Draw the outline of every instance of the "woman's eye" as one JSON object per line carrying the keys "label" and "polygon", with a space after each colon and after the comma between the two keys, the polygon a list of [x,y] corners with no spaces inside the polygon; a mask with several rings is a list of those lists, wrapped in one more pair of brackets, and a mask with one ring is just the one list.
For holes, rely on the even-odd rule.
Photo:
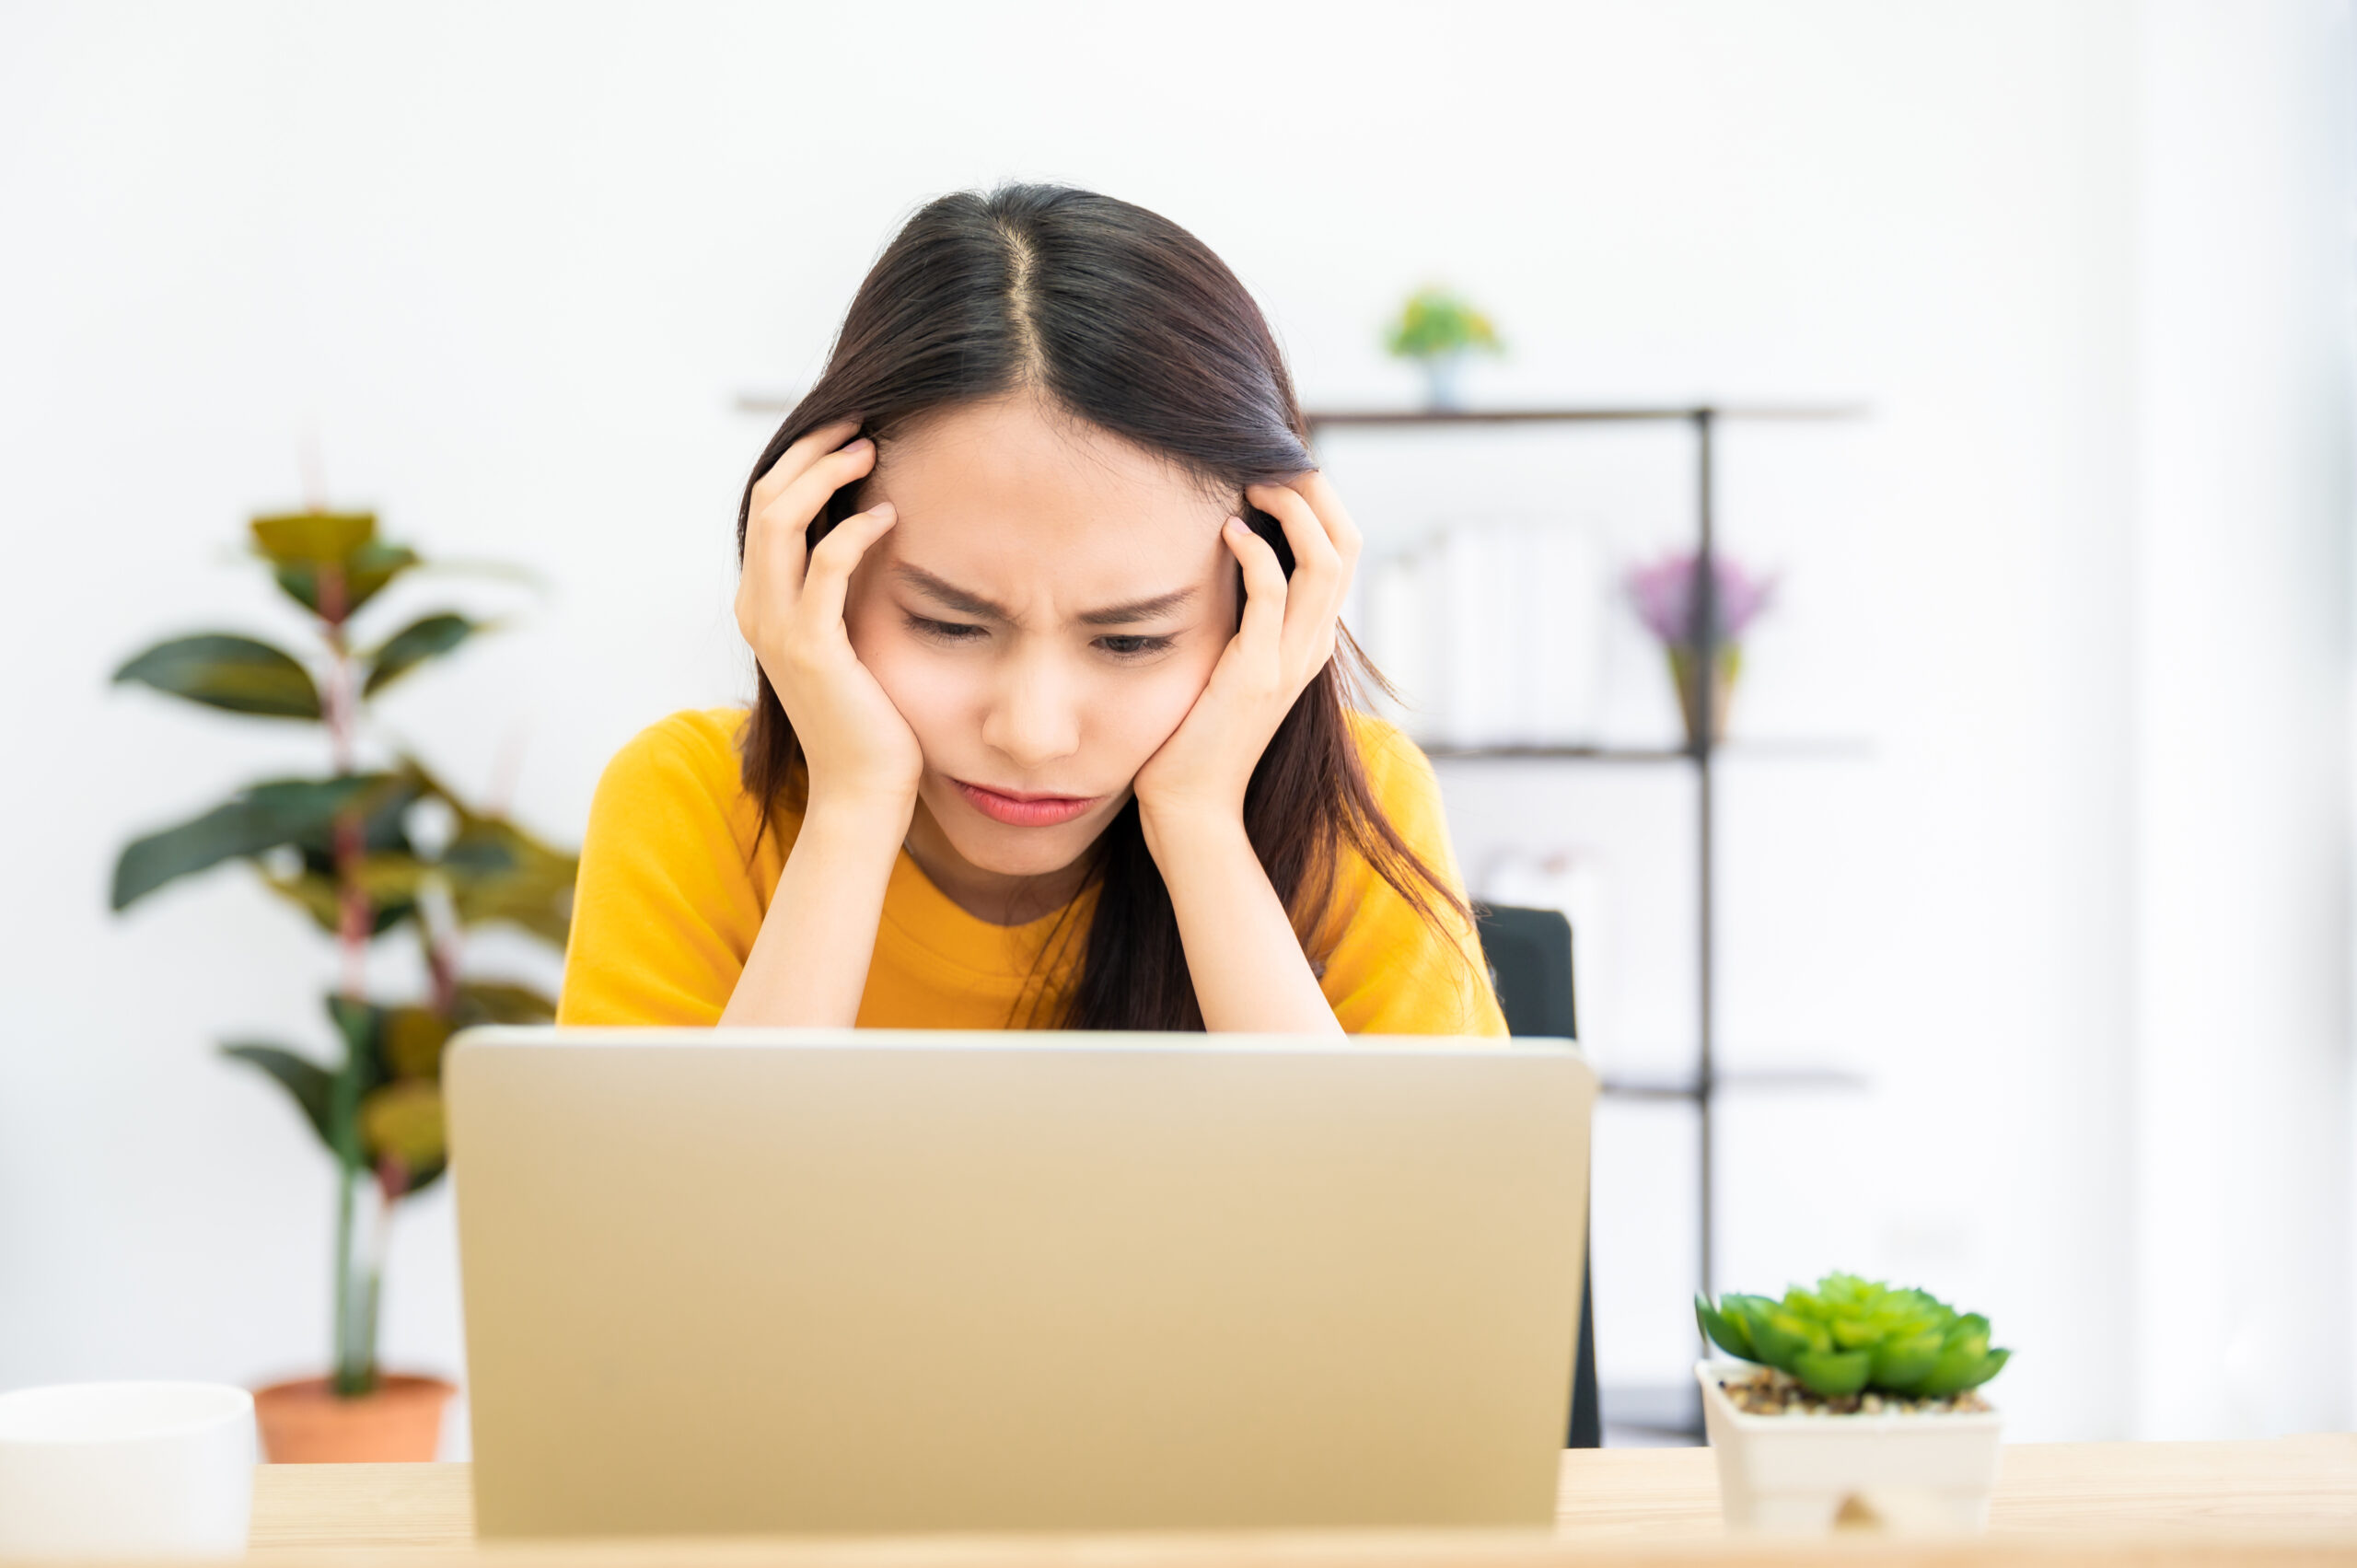
{"label": "woman's eye", "polygon": [[920,634],[943,642],[959,642],[970,641],[985,633],[984,627],[969,623],[948,622],[911,614],[906,617],[908,626]]}
{"label": "woman's eye", "polygon": [[1132,657],[1147,656],[1164,651],[1173,645],[1172,637],[1140,634],[1114,634],[1097,639],[1097,645],[1117,656]]}

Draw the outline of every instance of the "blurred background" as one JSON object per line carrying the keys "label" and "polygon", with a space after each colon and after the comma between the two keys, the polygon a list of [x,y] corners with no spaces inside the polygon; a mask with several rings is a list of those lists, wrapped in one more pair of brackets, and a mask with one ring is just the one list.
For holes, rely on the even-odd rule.
{"label": "blurred background", "polygon": [[[1993,1393],[2018,1439],[2236,1436],[2349,1427],[2356,1406],[2351,925],[2351,290],[2357,37],[2348,5],[2316,0],[1571,0],[1557,5],[1092,6],[48,5],[0,10],[0,480],[9,583],[0,630],[6,899],[0,915],[0,1387],[111,1376],[264,1380],[326,1365],[334,1170],[284,1096],[214,1048],[269,1037],[326,1054],[334,948],[252,878],[226,870],[110,914],[108,879],[122,844],[263,775],[319,766],[317,734],[191,709],[109,677],[159,636],[302,629],[240,552],[248,517],[325,500],[441,562],[512,562],[536,579],[414,575],[387,592],[505,621],[383,697],[379,723],[460,791],[573,845],[605,759],[654,719],[750,691],[732,614],[734,510],[749,465],[896,224],[930,194],[1019,177],[1101,188],[1193,229],[1257,292],[1314,411],[1421,409],[1429,387],[1386,343],[1412,291],[1449,288],[1487,316],[1504,350],[1461,367],[1468,409],[1812,405],[1844,418],[1716,422],[1711,491],[1719,549],[1775,587],[1744,648],[1714,788],[1713,1287],[1770,1292],[1836,1267],[1900,1279],[1989,1314],[2016,1358]],[[1698,802],[1667,665],[1623,591],[1625,574],[1692,543],[1700,494],[1693,421],[1321,428],[1319,455],[1370,534],[1354,619],[1403,683],[1402,721],[1437,750],[1599,748],[1612,757],[1442,757],[1455,845],[1475,893],[1571,913],[1585,1044],[1624,1089],[1691,1083],[1697,1038]],[[1694,1358],[1701,1124],[1690,1098],[1627,1091],[1599,1113],[1594,1255],[1606,1422],[1638,1441]],[[384,1365],[464,1379],[448,1184],[403,1203],[388,1241]],[[507,972],[552,984],[553,957],[518,941]]]}

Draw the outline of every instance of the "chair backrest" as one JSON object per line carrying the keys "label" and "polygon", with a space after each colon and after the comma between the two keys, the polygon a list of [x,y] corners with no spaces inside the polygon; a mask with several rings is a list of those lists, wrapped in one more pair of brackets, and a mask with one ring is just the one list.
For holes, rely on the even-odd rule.
{"label": "chair backrest", "polygon": [[[1557,911],[1506,906],[1476,905],[1477,928],[1509,1034],[1577,1039],[1572,929],[1566,917]],[[1583,1273],[1581,1314],[1567,1447],[1596,1447],[1601,1445],[1600,1404],[1594,1351],[1592,1246]]]}
{"label": "chair backrest", "polygon": [[1510,1034],[1577,1039],[1572,929],[1564,914],[1552,910],[1486,905],[1476,907],[1479,934]]}

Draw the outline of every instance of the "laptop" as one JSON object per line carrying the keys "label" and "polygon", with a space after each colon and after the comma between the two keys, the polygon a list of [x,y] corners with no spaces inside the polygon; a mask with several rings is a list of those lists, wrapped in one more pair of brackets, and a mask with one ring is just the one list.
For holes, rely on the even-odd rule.
{"label": "laptop", "polygon": [[1578,1327],[1594,1075],[1568,1041],[936,1031],[484,1028],[460,1035],[446,1062],[463,1290],[478,1530],[486,1537],[1526,1527],[1552,1524]]}

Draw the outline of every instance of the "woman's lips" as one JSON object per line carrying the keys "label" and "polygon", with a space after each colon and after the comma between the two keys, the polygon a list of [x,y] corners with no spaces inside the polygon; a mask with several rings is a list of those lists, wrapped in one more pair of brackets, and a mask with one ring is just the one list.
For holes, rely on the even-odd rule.
{"label": "woman's lips", "polygon": [[1086,812],[1096,804],[1097,797],[1079,797],[1001,792],[960,780],[952,780],[966,799],[979,810],[999,822],[1021,826],[1049,826],[1069,821]]}

